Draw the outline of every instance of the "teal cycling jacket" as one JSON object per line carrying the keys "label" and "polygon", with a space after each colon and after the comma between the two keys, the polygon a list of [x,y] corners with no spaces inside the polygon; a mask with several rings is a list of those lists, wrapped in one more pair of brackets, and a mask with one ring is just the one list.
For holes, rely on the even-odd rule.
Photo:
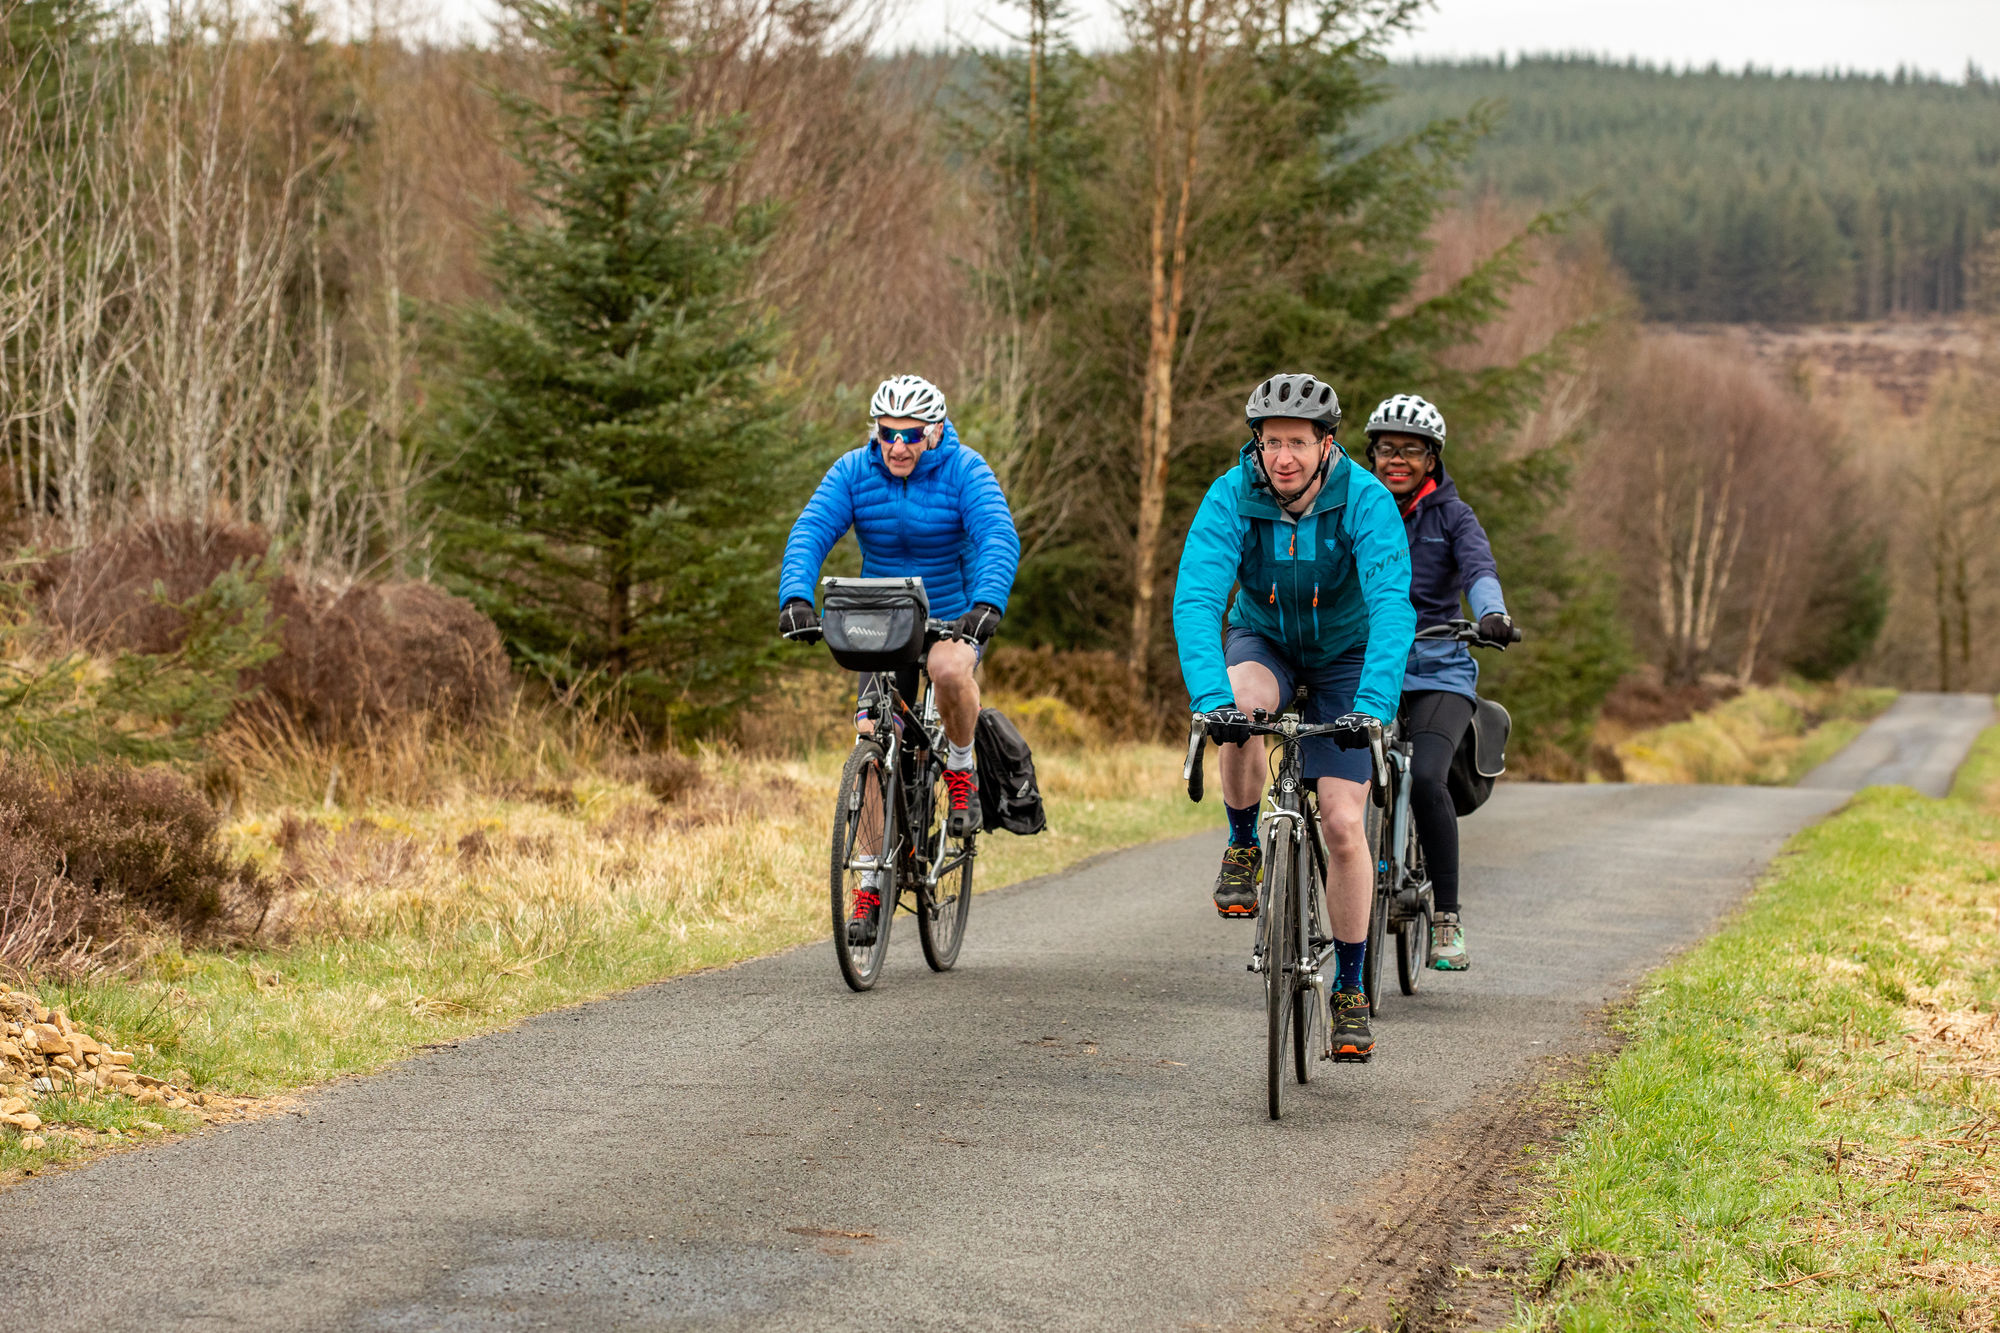
{"label": "teal cycling jacket", "polygon": [[[1211,485],[1187,535],[1176,584],[1173,619],[1183,676],[1194,710],[1204,712],[1232,704],[1234,696],[1227,674],[1222,641],[1223,620],[1262,635],[1302,669],[1322,665],[1365,644],[1364,664],[1354,708],[1386,723],[1395,716],[1415,629],[1407,535],[1393,498],[1378,480],[1334,448],[1335,463],[1308,511],[1293,522],[1268,492],[1255,487],[1254,443],[1244,445],[1238,465]],[[1240,589],[1230,608],[1231,586]]]}

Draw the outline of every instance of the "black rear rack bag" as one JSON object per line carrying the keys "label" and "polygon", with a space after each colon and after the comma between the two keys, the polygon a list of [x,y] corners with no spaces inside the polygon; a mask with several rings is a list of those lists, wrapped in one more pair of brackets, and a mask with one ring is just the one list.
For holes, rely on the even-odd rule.
{"label": "black rear rack bag", "polygon": [[825,642],[840,665],[854,671],[888,671],[916,664],[923,658],[929,609],[927,596],[920,578],[887,578],[853,579],[827,578],[823,584],[825,590],[822,619]]}

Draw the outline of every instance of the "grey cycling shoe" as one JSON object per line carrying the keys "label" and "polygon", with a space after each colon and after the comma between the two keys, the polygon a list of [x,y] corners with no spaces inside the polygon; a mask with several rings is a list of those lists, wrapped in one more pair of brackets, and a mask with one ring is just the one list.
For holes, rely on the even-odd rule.
{"label": "grey cycling shoe", "polygon": [[1469,969],[1469,957],[1458,912],[1438,913],[1433,919],[1431,934],[1432,968],[1442,971],[1463,971]]}

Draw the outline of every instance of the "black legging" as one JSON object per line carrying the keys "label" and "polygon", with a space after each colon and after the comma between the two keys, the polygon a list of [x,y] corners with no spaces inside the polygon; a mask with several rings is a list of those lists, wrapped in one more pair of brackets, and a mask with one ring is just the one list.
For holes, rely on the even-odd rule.
{"label": "black legging", "polygon": [[1434,908],[1441,913],[1459,911],[1459,859],[1456,814],[1448,788],[1448,773],[1454,755],[1473,714],[1473,701],[1465,695],[1441,691],[1419,691],[1403,695],[1401,717],[1413,748],[1411,804],[1417,832],[1434,890]]}

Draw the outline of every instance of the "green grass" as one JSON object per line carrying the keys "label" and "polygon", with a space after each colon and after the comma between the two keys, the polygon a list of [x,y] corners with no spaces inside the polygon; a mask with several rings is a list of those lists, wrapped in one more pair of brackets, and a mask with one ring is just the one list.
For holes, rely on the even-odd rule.
{"label": "green grass", "polygon": [[1515,1326],[1569,1330],[1776,1328],[1913,1330],[1993,1327],[2000,1314],[2000,1154],[2000,1057],[1994,1016],[2000,993],[2000,806],[1990,800],[2000,779],[2000,729],[1987,735],[1960,776],[1959,791],[1981,797],[1931,801],[1903,788],[1873,789],[1793,841],[1740,914],[1718,934],[1658,974],[1623,1020],[1628,1040],[1591,1092],[1596,1107],[1541,1182],[1535,1298]]}
{"label": "green grass", "polygon": [[[685,829],[633,821],[618,791],[590,786],[574,811],[441,798],[435,808],[373,808],[366,819],[323,816],[337,826],[302,872],[302,923],[289,947],[261,950],[185,949],[167,940],[134,970],[35,985],[41,998],[134,1052],[140,1073],[185,1071],[190,1088],[257,1097],[380,1069],[421,1045],[504,1027],[530,1015],[704,968],[733,963],[827,935],[826,832],[840,755],[797,762],[714,760],[706,794],[725,814]],[[1190,804],[1179,790],[1179,754],[1163,747],[1122,744],[1040,756],[1051,827],[1033,838],[996,834],[982,840],[975,885],[987,890],[1058,870],[1092,854],[1214,826],[1220,809]],[[54,1127],[124,1129],[140,1118],[184,1129],[189,1122],[112,1097],[72,1105],[46,1097],[35,1110]],[[47,1149],[24,1153],[12,1131],[0,1130],[0,1171],[64,1159],[105,1141],[44,1131]],[[245,849],[279,863],[270,838],[278,817],[268,811],[235,829]],[[454,850],[467,830],[480,830],[504,851],[470,863]],[[829,956],[824,984],[841,985]],[[917,948],[911,928],[899,946]]]}
{"label": "green grass", "polygon": [[1645,783],[1707,783],[1737,785],[1791,785],[1850,742],[1897,697],[1895,690],[1817,685],[1792,679],[1778,685],[1751,689],[1693,718],[1633,735],[1614,746],[1628,780]]}

